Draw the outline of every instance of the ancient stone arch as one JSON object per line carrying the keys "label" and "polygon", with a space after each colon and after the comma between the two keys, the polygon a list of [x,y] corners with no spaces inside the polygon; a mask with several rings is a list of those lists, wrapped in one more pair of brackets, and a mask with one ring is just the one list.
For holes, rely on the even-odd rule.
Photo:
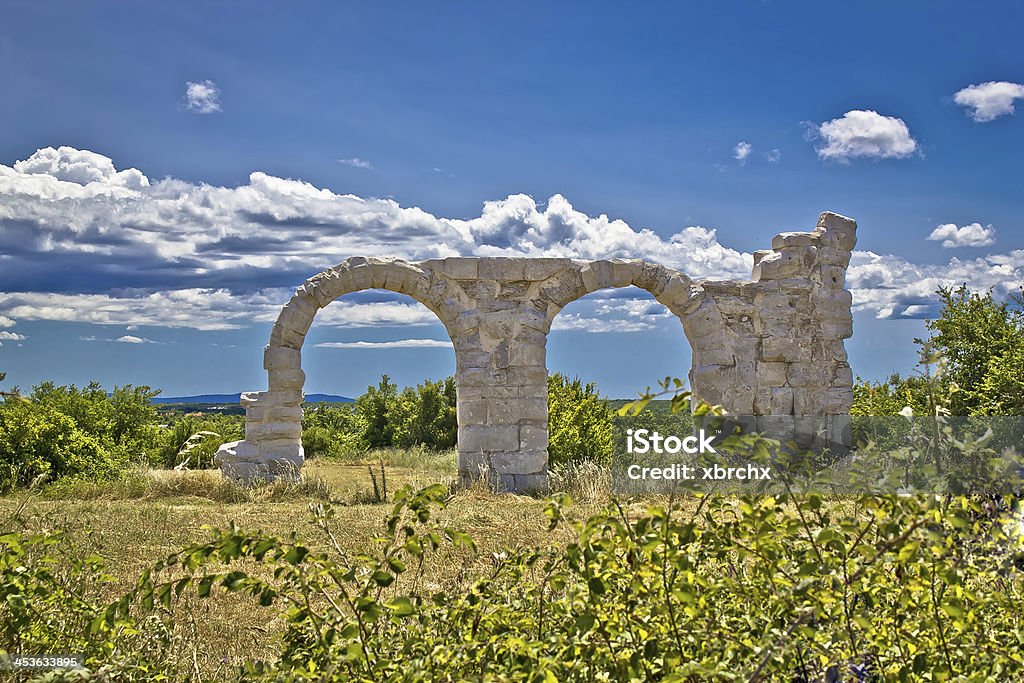
{"label": "ancient stone arch", "polygon": [[[847,416],[852,402],[852,377],[843,341],[852,335],[851,296],[845,288],[845,274],[856,239],[856,222],[828,211],[821,214],[815,231],[776,234],[770,250],[755,252],[751,281],[694,281],[681,272],[646,261],[617,259],[588,261],[559,258],[457,257],[412,263],[397,259],[354,257],[307,280],[281,310],[264,353],[269,389],[241,395],[246,411],[245,440],[223,445],[215,458],[226,474],[240,479],[294,477],[303,463],[301,436],[303,373],[301,366],[301,346],[318,310],[344,294],[369,289],[384,289],[408,295],[434,312],[450,334],[456,356],[459,473],[463,480],[485,475],[498,490],[525,491],[546,489],[548,453],[546,340],[553,319],[565,305],[599,289],[634,285],[646,290],[679,318],[693,353],[689,378],[693,394],[738,416],[755,416],[758,426],[785,434],[807,430],[823,416]],[[842,418],[830,423],[833,442],[848,442]]]}

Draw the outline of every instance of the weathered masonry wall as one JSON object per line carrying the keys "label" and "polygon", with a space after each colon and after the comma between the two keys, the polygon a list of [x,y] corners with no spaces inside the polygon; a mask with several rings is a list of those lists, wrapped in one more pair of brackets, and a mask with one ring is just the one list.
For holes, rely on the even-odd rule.
{"label": "weathered masonry wall", "polygon": [[486,477],[496,489],[523,492],[547,487],[547,395],[546,340],[553,319],[565,305],[599,289],[634,285],[648,291],[679,318],[694,355],[689,377],[694,395],[739,416],[756,416],[757,427],[786,436],[794,433],[807,442],[820,437],[821,416],[828,416],[826,440],[848,442],[843,430],[852,401],[852,377],[843,342],[852,335],[851,296],[844,288],[846,270],[856,238],[855,221],[826,211],[812,232],[781,233],[772,240],[772,249],[756,252],[751,281],[694,281],[678,271],[641,260],[585,261],[555,258],[450,258],[411,263],[395,259],[354,257],[307,280],[280,312],[264,354],[269,389],[242,395],[246,416],[245,440],[222,445],[216,459],[226,474],[240,479],[295,477],[303,462],[301,435],[303,373],[300,356],[304,338],[319,310],[346,293],[380,288],[409,295],[435,313],[453,340],[457,369],[459,474],[463,480]]}

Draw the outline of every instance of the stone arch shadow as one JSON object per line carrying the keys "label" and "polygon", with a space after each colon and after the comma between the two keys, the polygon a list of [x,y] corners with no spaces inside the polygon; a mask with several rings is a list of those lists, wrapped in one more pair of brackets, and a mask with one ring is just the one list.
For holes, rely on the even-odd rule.
{"label": "stone arch shadow", "polygon": [[826,211],[812,232],[776,234],[770,250],[755,252],[751,281],[693,280],[679,271],[646,261],[617,259],[588,261],[559,258],[456,257],[412,263],[396,259],[354,257],[307,280],[280,312],[264,354],[269,390],[242,394],[246,415],[246,439],[222,445],[215,459],[227,475],[241,479],[295,477],[303,461],[301,434],[303,373],[300,348],[318,310],[344,294],[369,289],[384,289],[408,295],[435,313],[452,339],[456,357],[459,476],[464,481],[485,476],[496,490],[524,492],[546,489],[548,452],[546,339],[553,319],[567,304],[600,289],[636,286],[647,291],[679,318],[693,355],[689,379],[695,397],[740,416],[756,416],[757,427],[783,437],[820,422],[820,416],[834,416],[832,441],[848,443],[848,414],[852,401],[852,378],[843,340],[852,335],[851,296],[845,288],[845,274],[856,239],[855,221]]}

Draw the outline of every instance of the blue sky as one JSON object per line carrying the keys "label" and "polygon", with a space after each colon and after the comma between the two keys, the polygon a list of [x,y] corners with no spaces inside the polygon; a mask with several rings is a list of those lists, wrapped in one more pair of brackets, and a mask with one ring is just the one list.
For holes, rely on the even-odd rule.
{"label": "blue sky", "polygon": [[[854,216],[861,227],[849,284],[855,295],[855,336],[847,343],[855,373],[874,378],[910,369],[925,316],[934,315],[934,287],[962,281],[1003,294],[1024,282],[1024,180],[1019,168],[1024,139],[1024,56],[1018,33],[1024,19],[1023,3],[788,3],[765,2],[666,3],[637,12],[612,3],[420,4],[243,4],[7,3],[0,31],[0,369],[23,388],[39,381],[151,384],[173,394],[262,388],[261,353],[276,308],[304,278],[353,254],[420,258],[455,253],[569,253],[585,258],[621,255],[661,260],[696,277],[744,277],[750,252],[767,247],[776,231],[811,229],[820,210]],[[628,396],[666,374],[685,374],[689,352],[676,321],[658,306],[626,292],[595,294],[562,312],[549,341],[549,367],[594,380],[611,396]],[[306,344],[307,390],[355,394],[385,370],[403,384],[453,371],[453,352],[446,347],[333,348],[315,344],[446,339],[425,309],[399,297],[367,293],[333,304]]]}

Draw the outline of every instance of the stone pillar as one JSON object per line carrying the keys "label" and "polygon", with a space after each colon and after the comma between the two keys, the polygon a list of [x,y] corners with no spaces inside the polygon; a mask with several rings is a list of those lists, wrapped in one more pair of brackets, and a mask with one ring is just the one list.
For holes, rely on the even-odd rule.
{"label": "stone pillar", "polygon": [[433,270],[451,279],[472,303],[449,327],[456,353],[459,433],[458,442],[460,480],[466,483],[483,478],[496,490],[522,493],[546,491],[548,485],[547,464],[548,460],[546,334],[549,325],[546,309],[538,310],[541,282],[557,269],[567,267],[569,260],[501,258],[463,259],[452,258],[430,263]]}

